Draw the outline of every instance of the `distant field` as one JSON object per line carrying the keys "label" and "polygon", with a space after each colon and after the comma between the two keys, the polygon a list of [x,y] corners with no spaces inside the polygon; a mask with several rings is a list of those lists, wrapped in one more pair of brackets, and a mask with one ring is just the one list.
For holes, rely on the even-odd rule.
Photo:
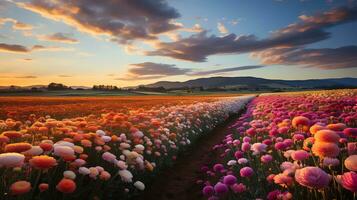
{"label": "distant field", "polygon": [[84,90],[62,90],[60,91],[54,91],[32,92],[0,92],[0,96],[138,96],[149,95],[172,96],[181,96],[204,95],[218,95],[216,94],[225,95],[231,95],[249,93],[255,93],[251,91],[224,91],[220,92],[200,91],[188,92],[183,90],[171,91],[163,93],[164,92],[159,92],[137,91],[106,91]]}
{"label": "distant field", "polygon": [[101,96],[83,97],[73,97],[63,96],[59,97],[53,96],[16,96],[0,97],[0,119],[4,119],[8,117],[19,119],[23,119],[32,114],[39,116],[49,115],[56,118],[62,118],[82,116],[92,114],[98,114],[111,111],[122,112],[127,112],[134,108],[139,108],[146,109],[164,106],[188,104],[196,102],[212,102],[222,97],[239,96],[238,94],[212,94],[210,95],[180,96],[141,95],[143,96],[117,96],[105,97]]}

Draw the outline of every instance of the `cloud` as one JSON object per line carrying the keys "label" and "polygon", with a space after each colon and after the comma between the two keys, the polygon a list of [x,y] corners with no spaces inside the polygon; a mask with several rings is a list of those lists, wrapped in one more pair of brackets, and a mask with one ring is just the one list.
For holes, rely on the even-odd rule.
{"label": "cloud", "polygon": [[37,76],[29,75],[25,75],[23,76],[0,76],[0,78],[9,79],[14,79],[12,78],[21,79],[32,79],[39,78]]}
{"label": "cloud", "polygon": [[25,76],[17,76],[13,78],[26,79],[33,79],[37,78],[37,76],[27,75]]}
{"label": "cloud", "polygon": [[238,24],[241,20],[242,19],[234,19],[229,22],[234,26]]}
{"label": "cloud", "polygon": [[259,39],[253,35],[244,35],[238,36],[232,33],[221,37],[213,35],[208,35],[207,30],[173,42],[161,42],[157,43],[154,50],[145,52],[146,55],[155,56],[164,56],[184,60],[196,62],[205,62],[210,55],[229,54],[236,54],[252,52],[264,50],[272,48],[293,47],[302,47],[305,45],[324,40],[330,37],[332,35],[324,29],[357,20],[357,7],[349,7],[351,8],[344,7],[331,10],[311,16],[302,15],[299,22],[287,26],[274,32],[268,37],[263,39]]}
{"label": "cloud", "polygon": [[217,24],[217,28],[220,33],[223,34],[227,34],[229,32],[227,28],[225,27],[223,23],[219,22]]}
{"label": "cloud", "polygon": [[220,69],[214,70],[200,71],[196,71],[188,74],[188,75],[193,76],[203,76],[215,74],[230,72],[233,72],[245,70],[258,69],[266,66],[257,65],[255,66],[243,66],[227,68]]}
{"label": "cloud", "polygon": [[[244,70],[257,69],[265,66],[243,66],[237,67],[227,68],[212,70],[199,71],[189,68],[180,68],[175,65],[171,64],[154,63],[150,62],[145,62],[143,63],[133,64],[129,65],[129,69],[127,73],[124,77],[120,77],[115,79],[116,80],[132,81],[133,80],[143,80],[156,79],[171,76],[183,75],[192,76],[203,76],[228,72],[240,71]],[[110,76],[114,76],[114,74],[110,74]]]}
{"label": "cloud", "polygon": [[157,35],[163,33],[181,28],[172,21],[180,16],[177,10],[169,6],[165,0],[132,0],[110,1],[86,0],[78,0],[74,1],[62,0],[51,1],[45,0],[32,0],[27,3],[17,3],[18,6],[39,14],[44,17],[54,20],[61,21],[76,28],[81,31],[95,35],[108,35],[112,37],[121,44],[129,43],[135,40],[148,40],[157,39]]}
{"label": "cloud", "polygon": [[74,76],[69,75],[61,74],[63,75],[58,75],[58,77],[65,78],[69,78]]}
{"label": "cloud", "polygon": [[12,18],[0,18],[0,25],[4,25],[6,23],[12,23],[12,28],[15,30],[20,30],[25,31],[32,30],[33,28],[33,26],[29,24],[24,23]]}
{"label": "cloud", "polygon": [[0,43],[0,52],[13,53],[29,53],[35,51],[72,51],[75,49],[69,48],[59,47],[53,46],[45,47],[47,46],[37,45],[32,46],[34,47],[29,48],[25,46],[16,44],[12,44]]}
{"label": "cloud", "polygon": [[139,80],[156,79],[168,76],[183,75],[189,72],[191,70],[189,69],[182,69],[175,66],[177,65],[170,64],[166,64],[149,62],[145,62],[143,63],[131,64],[130,63],[128,72],[125,77],[116,78],[116,80]]}
{"label": "cloud", "polygon": [[77,39],[73,38],[71,34],[58,32],[53,34],[47,35],[40,35],[36,37],[39,39],[45,41],[59,42],[64,43],[69,43],[73,44],[74,43],[78,43],[79,41]]}
{"label": "cloud", "polygon": [[323,69],[338,69],[353,68],[357,67],[357,46],[342,46],[344,47],[334,48],[312,49],[290,48],[281,48],[271,49],[259,52],[253,53],[252,56],[261,60],[262,64],[271,65],[298,65],[307,67],[311,67]]}
{"label": "cloud", "polygon": [[19,53],[27,53],[31,51],[31,50],[24,46],[20,45],[12,44],[0,43],[0,51],[2,52]]}

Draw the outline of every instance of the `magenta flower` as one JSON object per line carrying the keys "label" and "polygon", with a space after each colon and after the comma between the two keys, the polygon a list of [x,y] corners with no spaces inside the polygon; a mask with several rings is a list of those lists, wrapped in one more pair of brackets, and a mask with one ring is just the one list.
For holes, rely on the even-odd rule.
{"label": "magenta flower", "polygon": [[223,194],[227,192],[228,192],[228,188],[227,185],[220,182],[218,182],[214,187],[215,192],[218,194]]}
{"label": "magenta flower", "polygon": [[357,173],[353,172],[348,172],[344,173],[341,177],[341,185],[346,189],[351,191],[352,192],[357,192]]}
{"label": "magenta flower", "polygon": [[234,176],[232,175],[228,175],[223,178],[223,183],[230,186],[231,185],[235,184],[237,180],[238,179]]}
{"label": "magenta flower", "polygon": [[277,144],[276,142],[274,146],[276,150],[283,150],[287,147],[285,143],[283,142],[277,142]]}
{"label": "magenta flower", "polygon": [[214,193],[214,188],[212,186],[208,185],[209,186],[205,186],[202,191],[203,195],[209,197],[213,195]]}
{"label": "magenta flower", "polygon": [[268,155],[263,155],[261,158],[261,162],[266,163],[268,163],[272,161],[273,159],[273,157],[272,156],[267,154]]}
{"label": "magenta flower", "polygon": [[254,172],[252,168],[248,167],[245,167],[241,169],[240,172],[241,177],[248,177],[252,176]]}
{"label": "magenta flower", "polygon": [[224,170],[224,166],[221,164],[215,164],[213,167],[213,169],[215,172],[219,172],[223,170]]}

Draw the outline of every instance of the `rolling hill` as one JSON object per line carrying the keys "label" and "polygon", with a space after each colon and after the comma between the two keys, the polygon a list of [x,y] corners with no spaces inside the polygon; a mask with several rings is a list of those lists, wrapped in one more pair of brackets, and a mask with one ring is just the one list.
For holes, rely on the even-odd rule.
{"label": "rolling hill", "polygon": [[144,85],[146,87],[155,88],[160,87],[164,87],[165,89],[182,88],[191,88],[195,87],[212,88],[234,88],[232,87],[241,88],[299,88],[317,88],[340,87],[357,87],[357,78],[340,78],[320,79],[298,80],[286,80],[268,79],[252,77],[211,77],[209,78],[201,78],[182,82],[160,81],[152,84]]}

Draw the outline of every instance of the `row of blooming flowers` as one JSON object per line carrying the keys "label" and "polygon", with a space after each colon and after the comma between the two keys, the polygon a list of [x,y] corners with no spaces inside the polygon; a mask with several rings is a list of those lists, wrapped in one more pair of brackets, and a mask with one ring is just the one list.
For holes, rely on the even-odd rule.
{"label": "row of blooming flowers", "polygon": [[27,199],[109,199],[128,198],[145,189],[145,183],[159,168],[168,164],[174,160],[177,153],[199,137],[227,118],[230,114],[239,111],[252,97],[230,97],[211,102],[198,102],[187,105],[164,106],[158,109],[132,109],[125,113],[108,112],[98,116],[93,115],[68,119],[57,120],[48,116],[39,118],[29,117],[27,121],[16,121],[12,119],[0,120],[0,199],[10,199],[14,198]]}
{"label": "row of blooming flowers", "polygon": [[266,199],[271,200],[280,199],[284,200],[295,199],[356,199],[357,185],[357,145],[356,141],[357,135],[357,90],[337,90],[335,91],[315,92],[284,95],[264,95],[253,100],[248,106],[246,114],[242,116],[230,127],[230,131],[222,142],[214,146],[213,150],[220,152],[220,162],[213,162],[201,168],[203,175],[202,180],[198,180],[198,184],[202,184],[202,192],[209,200],[224,199]]}

